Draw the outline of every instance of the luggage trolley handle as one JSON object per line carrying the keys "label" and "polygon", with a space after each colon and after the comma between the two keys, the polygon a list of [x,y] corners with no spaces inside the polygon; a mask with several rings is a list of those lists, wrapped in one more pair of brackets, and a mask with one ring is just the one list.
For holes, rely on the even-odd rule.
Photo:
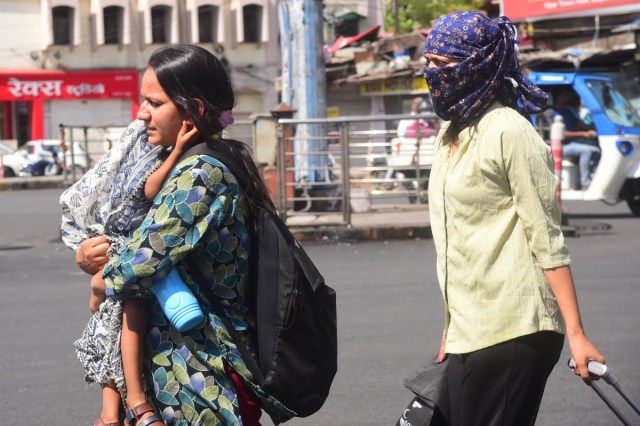
{"label": "luggage trolley handle", "polygon": [[[615,387],[618,382],[616,377],[606,365],[593,360],[590,360],[587,364],[588,371],[592,374],[597,376],[603,379],[607,383]],[[570,358],[568,362],[568,366],[572,369],[576,368],[576,363],[574,359]]]}
{"label": "luggage trolley handle", "polygon": [[[604,381],[612,386],[634,410],[636,413],[640,415],[640,406],[634,401],[629,398],[619,385],[616,377],[606,365],[592,360],[587,363],[588,371],[592,374],[602,378]],[[622,422],[624,425],[632,426],[632,424],[623,414],[620,410],[604,393],[595,382],[591,382],[590,385],[597,394]],[[570,358],[568,362],[568,366],[573,369],[577,365],[574,359]]]}

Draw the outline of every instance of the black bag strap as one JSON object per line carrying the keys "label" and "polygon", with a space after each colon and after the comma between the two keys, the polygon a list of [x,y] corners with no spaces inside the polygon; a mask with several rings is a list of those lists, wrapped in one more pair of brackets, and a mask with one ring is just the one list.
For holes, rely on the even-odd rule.
{"label": "black bag strap", "polygon": [[[189,156],[196,155],[208,155],[217,159],[230,169],[243,189],[248,188],[249,175],[241,159],[238,159],[236,155],[232,152],[225,140],[221,139],[214,139],[198,143],[186,151],[181,157],[178,163]],[[241,142],[233,141],[228,143],[243,143]]]}
{"label": "black bag strap", "polygon": [[[209,286],[205,285],[207,281],[193,260],[191,259],[188,263],[189,271],[199,288],[204,293],[214,312],[221,320],[228,331],[234,343],[238,349],[247,367],[252,374],[258,385],[263,386],[265,379],[254,357],[227,315],[222,304]],[[215,140],[211,140],[205,142],[199,143],[187,150],[181,157],[179,161],[189,156],[196,155],[209,155],[217,159],[230,169],[238,181],[242,188],[246,188],[249,177],[249,175],[242,164],[242,161],[237,158],[223,141]]]}

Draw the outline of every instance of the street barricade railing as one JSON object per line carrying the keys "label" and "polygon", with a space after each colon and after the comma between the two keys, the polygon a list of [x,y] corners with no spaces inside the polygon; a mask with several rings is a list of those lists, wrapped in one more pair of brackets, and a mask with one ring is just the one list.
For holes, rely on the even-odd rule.
{"label": "street barricade railing", "polygon": [[76,125],[66,125],[61,123],[59,126],[59,138],[61,143],[62,155],[59,160],[62,166],[63,179],[65,184],[69,185],[81,178],[85,172],[89,170],[101,157],[117,143],[127,125],[119,125],[107,124],[98,126]]}
{"label": "street barricade railing", "polygon": [[280,118],[278,122],[278,149],[277,164],[279,188],[277,202],[280,213],[285,219],[291,215],[331,216],[336,223],[351,226],[351,214],[370,210],[374,203],[426,203],[429,174],[433,158],[433,142],[435,138],[435,130],[421,134],[419,129],[414,138],[397,138],[397,122],[402,119],[428,120],[434,123],[439,122],[433,113],[415,115],[350,116],[321,119],[306,119]]}
{"label": "street barricade railing", "polygon": [[[396,130],[398,121],[405,119],[439,122],[433,113],[414,115],[349,116],[320,119],[297,119],[266,115],[258,115],[236,121],[224,131],[224,137],[243,141],[252,147],[255,159],[280,214],[284,219],[305,216],[322,219],[308,222],[310,226],[331,224],[352,225],[352,213],[372,211],[378,206],[426,203],[429,175],[433,158],[434,131],[422,134],[419,126],[414,139],[398,137]],[[126,126],[74,126],[61,124],[59,128],[61,143],[66,151],[63,157],[64,182],[69,185],[77,180],[106,152],[116,143]]]}

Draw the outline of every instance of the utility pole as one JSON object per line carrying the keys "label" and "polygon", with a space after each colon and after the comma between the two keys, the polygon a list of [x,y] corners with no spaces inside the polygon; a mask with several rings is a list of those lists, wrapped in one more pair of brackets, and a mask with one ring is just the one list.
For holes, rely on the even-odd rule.
{"label": "utility pole", "polygon": [[[296,111],[296,118],[305,119],[326,118],[326,76],[325,65],[322,57],[323,35],[322,0],[281,0],[279,11],[283,65],[283,79],[282,101],[291,104]],[[318,139],[324,137],[325,127],[320,124],[306,124],[297,126],[294,146],[296,165],[295,181],[322,182],[327,174],[328,160],[326,154],[308,155],[309,152],[327,151],[327,141]]]}
{"label": "utility pole", "polygon": [[293,106],[293,100],[292,65],[293,35],[290,23],[288,2],[285,0],[281,0],[278,5],[278,11],[280,35],[280,41],[282,60],[282,77],[281,98],[281,102],[291,106]]}
{"label": "utility pole", "polygon": [[398,1],[400,0],[393,0],[392,6],[393,6],[394,27],[396,36],[400,34],[399,12],[399,8]]}

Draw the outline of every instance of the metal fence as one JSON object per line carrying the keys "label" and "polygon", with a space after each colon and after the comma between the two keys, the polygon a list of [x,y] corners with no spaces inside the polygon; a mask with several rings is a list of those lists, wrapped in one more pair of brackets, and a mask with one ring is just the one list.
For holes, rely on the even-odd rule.
{"label": "metal fence", "polygon": [[117,126],[113,125],[103,126],[74,126],[59,124],[59,136],[64,154],[61,159],[63,176],[65,184],[71,184],[80,178],[103,155],[117,142],[128,125]]}
{"label": "metal fence", "polygon": [[[426,203],[429,176],[433,157],[433,144],[439,121],[433,113],[414,115],[351,116],[321,119],[300,119],[284,118],[276,119],[269,115],[257,116],[249,120],[238,120],[225,131],[225,137],[243,141],[251,145],[280,213],[284,219],[292,215],[324,215],[338,224],[351,225],[352,213],[367,212],[381,204],[395,204]],[[63,166],[65,182],[74,182],[106,152],[116,143],[126,126],[97,127],[60,125],[60,138],[66,149]],[[415,125],[415,136],[398,138],[397,127],[399,120],[409,120],[414,123],[425,122],[429,124],[428,131]]]}
{"label": "metal fence", "polygon": [[[337,211],[341,213],[339,223],[351,226],[351,214],[369,210],[377,203],[392,199],[396,203],[426,203],[429,175],[433,157],[433,144],[439,121],[433,113],[416,115],[354,116],[321,119],[278,119],[278,205],[281,215],[285,218],[291,214],[334,215]],[[426,131],[416,125],[415,137],[398,137],[396,129],[398,121],[403,119],[430,123],[431,130]]]}

